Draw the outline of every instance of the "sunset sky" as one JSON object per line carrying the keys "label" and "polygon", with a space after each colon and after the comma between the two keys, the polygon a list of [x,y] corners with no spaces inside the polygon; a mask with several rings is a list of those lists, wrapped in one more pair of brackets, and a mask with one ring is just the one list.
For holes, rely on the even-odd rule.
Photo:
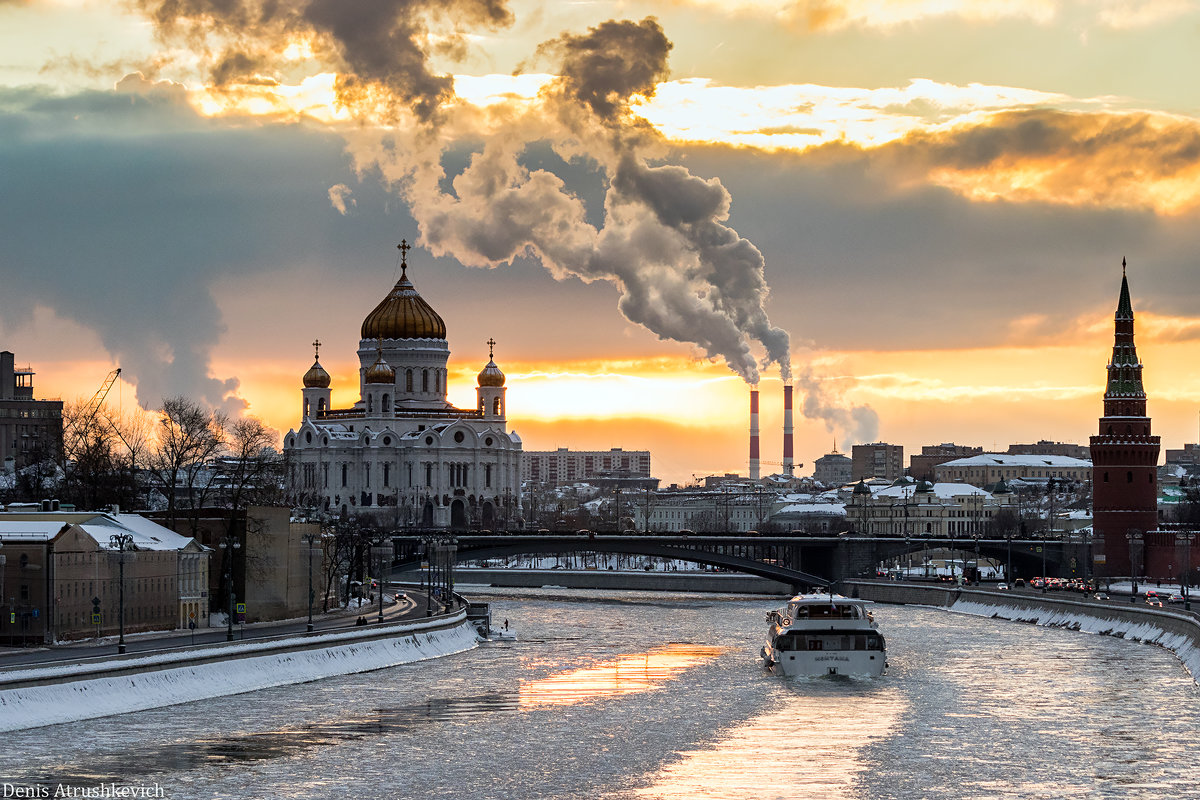
{"label": "sunset sky", "polygon": [[527,0],[0,0],[0,346],[34,368],[39,397],[87,398],[118,364],[125,378],[109,399],[125,408],[158,406],[164,396],[186,394],[233,413],[255,413],[282,433],[299,423],[300,383],[318,337],[338,407],[357,401],[356,350],[360,322],[398,278],[396,243],[412,241],[409,277],[446,322],[451,353],[451,401],[470,407],[490,336],[507,377],[509,421],[530,449],[651,449],[655,474],[670,482],[747,469],[748,379],[761,381],[764,473],[781,457],[781,372],[790,369],[797,391],[796,449],[803,473],[833,446],[880,438],[914,451],[948,441],[994,448],[1041,439],[1086,443],[1099,415],[1123,258],[1127,258],[1150,413],[1166,448],[1200,438],[1200,82],[1200,3],[1189,0],[640,0],[540,4]]}

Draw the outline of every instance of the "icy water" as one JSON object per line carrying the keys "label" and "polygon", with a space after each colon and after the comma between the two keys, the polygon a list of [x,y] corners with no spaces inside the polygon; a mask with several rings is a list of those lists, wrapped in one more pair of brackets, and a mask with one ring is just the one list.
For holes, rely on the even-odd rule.
{"label": "icy water", "polygon": [[595,798],[629,800],[679,798],[1200,798],[1200,758],[1193,744],[1200,721],[1200,689],[1168,651],[1113,639],[917,608],[878,606],[875,614],[888,641],[891,670],[879,680],[788,680],[764,673],[756,657],[765,631],[764,614],[781,599],[541,590],[511,594],[474,594],[491,602],[497,623],[507,618],[521,638],[437,661],[117,717],[8,734],[0,751],[0,783],[52,797],[57,790],[130,789],[170,798]]}

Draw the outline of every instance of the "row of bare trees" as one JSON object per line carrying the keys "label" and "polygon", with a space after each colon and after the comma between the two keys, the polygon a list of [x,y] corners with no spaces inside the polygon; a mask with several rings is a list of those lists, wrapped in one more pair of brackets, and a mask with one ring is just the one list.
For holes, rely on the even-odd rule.
{"label": "row of bare trees", "polygon": [[192,517],[202,508],[215,505],[235,512],[250,504],[280,502],[283,497],[283,467],[281,455],[274,449],[276,434],[260,420],[250,416],[233,419],[186,397],[166,398],[157,411],[115,414],[103,405],[98,409],[81,402],[65,404],[63,445],[59,453],[48,452],[19,474],[5,501],[36,501],[53,497],[83,509],[98,509],[116,505],[128,508],[143,508],[165,504],[166,523],[174,529],[179,519]]}

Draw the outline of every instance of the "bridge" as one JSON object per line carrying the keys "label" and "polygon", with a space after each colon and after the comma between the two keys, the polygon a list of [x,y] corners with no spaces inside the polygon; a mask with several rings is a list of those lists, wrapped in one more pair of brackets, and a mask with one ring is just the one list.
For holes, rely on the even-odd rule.
{"label": "bridge", "polygon": [[[906,558],[940,548],[949,548],[1012,565],[1012,577],[1048,574],[1060,577],[1081,576],[1085,560],[1085,545],[1057,540],[838,536],[834,537],[802,537],[726,535],[610,535],[594,533],[562,534],[453,534],[457,546],[456,559],[458,563],[523,556],[551,556],[578,553],[618,554],[672,559],[759,576],[787,584],[796,590],[827,585],[845,579],[874,575],[879,563],[903,563]],[[393,536],[397,570],[415,569],[420,565],[424,543],[432,537],[447,538],[453,535],[443,531],[422,531]]]}

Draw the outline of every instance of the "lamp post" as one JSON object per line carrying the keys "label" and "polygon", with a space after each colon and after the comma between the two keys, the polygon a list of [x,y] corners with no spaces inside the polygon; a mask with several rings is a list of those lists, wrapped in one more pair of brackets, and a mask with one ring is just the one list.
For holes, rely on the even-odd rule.
{"label": "lamp post", "polygon": [[1044,535],[1041,546],[1042,560],[1041,593],[1047,594],[1046,555],[1047,538]]}
{"label": "lamp post", "polygon": [[378,623],[384,622],[383,611],[384,574],[384,565],[387,558],[393,551],[393,548],[383,545],[380,545],[371,547],[371,554],[378,560],[379,568],[377,581],[378,585]]}
{"label": "lamp post", "polygon": [[1131,586],[1131,590],[1130,603],[1136,603],[1137,599],[1137,579],[1142,554],[1143,538],[1142,532],[1135,530],[1126,533],[1126,537],[1129,542],[1130,556]]}
{"label": "lamp post", "polygon": [[1191,568],[1190,547],[1193,536],[1193,532],[1180,532],[1176,534],[1176,543],[1185,545],[1185,552],[1184,565],[1182,569],[1181,588],[1185,610],[1190,611],[1189,573]]}
{"label": "lamp post", "polygon": [[317,550],[314,545],[320,538],[319,534],[308,533],[303,538],[307,545],[308,571],[308,612],[307,631],[311,633],[314,629],[313,612],[315,597],[313,587],[313,557],[318,552],[324,552]]}
{"label": "lamp post", "polygon": [[241,548],[241,544],[234,535],[230,533],[221,538],[219,546],[225,557],[225,570],[224,575],[227,585],[227,641],[233,641],[233,617],[235,609],[234,602],[235,598],[233,584],[233,553]]}
{"label": "lamp post", "polygon": [[127,651],[124,636],[124,580],[123,576],[126,551],[132,547],[133,539],[132,534],[112,534],[109,543],[111,548],[115,548],[118,552],[119,580],[119,611],[118,615],[119,629],[118,654],[123,654]]}

